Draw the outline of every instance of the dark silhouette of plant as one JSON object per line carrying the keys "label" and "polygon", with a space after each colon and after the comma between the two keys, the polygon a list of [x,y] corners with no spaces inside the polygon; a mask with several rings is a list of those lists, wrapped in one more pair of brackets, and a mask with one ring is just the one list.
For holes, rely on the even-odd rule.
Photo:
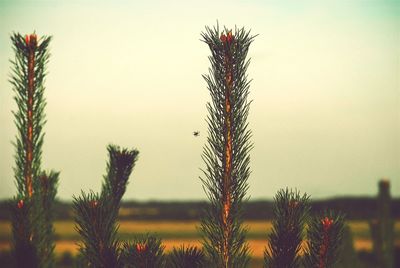
{"label": "dark silhouette of plant", "polygon": [[274,210],[274,217],[272,221],[272,231],[269,236],[269,242],[264,254],[265,267],[278,268],[291,268],[300,267],[301,261],[300,251],[303,238],[303,232],[310,208],[309,201],[309,197],[305,193],[302,197],[298,191],[289,191],[286,187],[286,190],[279,190],[275,197]]}
{"label": "dark silhouette of plant", "polygon": [[183,245],[178,248],[173,248],[173,249],[170,255],[170,267],[179,268],[198,268],[207,267],[206,258],[206,257],[203,251],[194,246],[190,246],[186,247]]}
{"label": "dark silhouette of plant", "polygon": [[164,255],[164,247],[161,243],[161,239],[148,235],[143,237],[135,238],[132,242],[128,242],[124,243],[122,251],[122,259],[125,267],[134,268],[152,268],[165,267],[166,263],[166,259]]}
{"label": "dark silhouette of plant", "polygon": [[81,263],[88,267],[124,267],[120,257],[120,241],[116,238],[118,227],[116,222],[122,196],[125,192],[129,177],[137,160],[138,154],[137,150],[120,149],[118,146],[108,145],[109,160],[107,167],[107,173],[104,177],[103,185],[101,194],[99,195],[92,192],[88,194],[82,193],[80,197],[74,197],[73,205],[75,212],[76,229],[82,238],[82,242],[80,250],[82,257]]}

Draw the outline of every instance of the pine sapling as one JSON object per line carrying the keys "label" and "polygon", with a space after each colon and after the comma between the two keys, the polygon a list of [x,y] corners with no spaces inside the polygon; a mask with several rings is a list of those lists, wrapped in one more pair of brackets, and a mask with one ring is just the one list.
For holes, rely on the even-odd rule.
{"label": "pine sapling", "polygon": [[119,242],[116,237],[117,233],[117,227],[115,222],[117,215],[117,211],[113,210],[111,204],[105,200],[103,200],[96,194],[92,192],[88,194],[83,193],[80,197],[74,199],[74,208],[76,215],[76,229],[82,239],[82,244],[80,250],[83,256],[87,267],[122,267],[119,258]]}
{"label": "pine sapling", "polygon": [[253,146],[250,142],[251,132],[248,128],[247,120],[250,103],[247,99],[249,92],[249,83],[246,72],[250,61],[246,59],[249,47],[254,38],[243,29],[235,29],[235,33],[226,29],[221,33],[218,26],[212,29],[206,27],[206,32],[202,34],[203,41],[207,44],[211,51],[210,61],[211,65],[208,75],[203,76],[207,83],[211,98],[211,102],[206,105],[209,113],[207,118],[208,128],[208,143],[204,148],[202,157],[206,166],[202,180],[206,193],[211,205],[202,218],[201,225],[204,249],[212,265],[219,267],[243,267],[247,265],[249,260],[249,247],[245,240],[246,231],[242,224],[242,204],[246,196],[248,185],[247,181],[250,174],[249,164],[250,160],[249,152]]}
{"label": "pine sapling", "polygon": [[301,266],[301,258],[300,254],[303,237],[303,231],[308,215],[310,209],[309,202],[309,197],[305,193],[302,197],[299,192],[286,189],[285,190],[281,190],[276,194],[274,202],[274,217],[272,221],[272,230],[269,236],[269,242],[267,247],[264,252],[264,263],[265,267],[278,268],[295,268]]}
{"label": "pine sapling", "polygon": [[147,235],[146,236],[133,239],[133,242],[126,242],[123,244],[122,255],[122,260],[124,264],[124,267],[131,268],[154,268],[165,267],[166,261],[164,254],[164,247],[160,241],[162,240],[153,236]]}
{"label": "pine sapling", "polygon": [[305,267],[314,268],[331,268],[338,262],[341,248],[344,226],[344,216],[340,214],[337,214],[331,211],[327,211],[320,215],[313,216],[309,223],[307,235],[308,233],[307,251],[304,259],[305,263]]}
{"label": "pine sapling", "polygon": [[132,171],[138,156],[138,151],[122,149],[116,146],[111,145],[108,147],[109,161],[107,165],[107,174],[105,175],[101,194],[99,195],[92,192],[88,194],[82,193],[81,197],[74,197],[73,205],[75,212],[76,229],[82,238],[82,243],[80,249],[84,265],[90,267],[123,267],[120,256],[120,242],[117,238],[118,225],[116,224],[121,198],[125,192],[129,177]]}
{"label": "pine sapling", "polygon": [[[58,173],[54,172],[42,176],[41,161],[45,119],[44,109],[46,105],[44,94],[44,83],[46,75],[46,67],[49,57],[48,48],[51,38],[45,36],[39,39],[36,34],[32,34],[24,36],[14,33],[11,37],[16,58],[12,62],[12,72],[10,82],[15,93],[15,100],[17,104],[17,110],[13,112],[17,129],[16,141],[14,145],[16,150],[14,171],[17,188],[17,198],[19,206],[11,205],[12,213],[18,213],[13,216],[13,230],[29,230],[30,249],[26,253],[23,249],[27,246],[25,239],[21,241],[20,237],[14,237],[14,250],[17,257],[28,253],[26,267],[54,267],[54,233],[52,225],[53,206],[57,190]],[[17,262],[23,261],[17,258]],[[18,235],[19,231],[13,233]],[[20,242],[25,244],[19,246]],[[19,217],[27,217],[22,219]]]}

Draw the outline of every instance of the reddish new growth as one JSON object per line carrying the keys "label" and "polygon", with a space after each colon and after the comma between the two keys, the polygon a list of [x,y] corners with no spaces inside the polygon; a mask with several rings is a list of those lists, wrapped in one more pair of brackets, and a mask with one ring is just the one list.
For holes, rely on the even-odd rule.
{"label": "reddish new growth", "polygon": [[320,248],[320,257],[319,268],[325,268],[326,266],[326,256],[328,251],[329,243],[330,241],[328,232],[332,226],[334,220],[327,217],[326,217],[320,221],[323,227],[324,232],[323,237],[323,242]]}
{"label": "reddish new growth", "polygon": [[31,48],[35,48],[37,45],[37,35],[35,34],[29,34],[31,35],[26,35],[25,38],[25,42],[27,46]]}
{"label": "reddish new growth", "polygon": [[325,232],[327,232],[329,230],[332,225],[333,221],[333,219],[328,219],[330,218],[326,217],[325,218],[321,220],[321,222],[323,226]]}
{"label": "reddish new growth", "polygon": [[292,200],[289,202],[289,207],[290,209],[294,209],[297,208],[297,207],[299,203],[298,201]]}
{"label": "reddish new growth", "polygon": [[141,253],[145,251],[146,251],[147,247],[145,244],[141,243],[137,243],[136,246],[136,248],[137,252]]}
{"label": "reddish new growth", "polygon": [[226,43],[230,44],[233,40],[234,38],[232,34],[232,31],[229,31],[227,35],[223,34],[223,33],[221,34],[220,39],[222,43]]}
{"label": "reddish new growth", "polygon": [[17,205],[18,209],[22,209],[24,205],[24,201],[22,199],[18,201]]}
{"label": "reddish new growth", "polygon": [[96,208],[98,205],[98,201],[94,200],[95,201],[90,201],[90,205],[92,208]]}

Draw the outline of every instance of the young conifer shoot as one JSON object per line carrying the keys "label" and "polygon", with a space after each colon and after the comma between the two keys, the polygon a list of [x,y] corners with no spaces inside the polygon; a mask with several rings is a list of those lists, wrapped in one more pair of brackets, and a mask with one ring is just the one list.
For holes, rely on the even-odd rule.
{"label": "young conifer shoot", "polygon": [[305,193],[302,197],[299,192],[290,190],[290,192],[286,187],[286,190],[279,190],[275,197],[274,208],[274,218],[272,221],[272,231],[269,237],[269,243],[264,253],[265,267],[278,268],[293,268],[300,267],[301,261],[300,251],[303,238],[303,232],[310,208],[309,203],[309,197]]}
{"label": "young conifer shoot", "polygon": [[164,253],[164,247],[161,242],[161,239],[155,237],[150,235],[146,235],[142,237],[137,237],[131,242],[124,242],[121,256],[124,267],[131,268],[151,268],[166,267],[166,259]]}
{"label": "young conifer shoot", "polygon": [[11,208],[12,213],[13,247],[18,267],[54,267],[54,233],[52,224],[53,218],[53,207],[57,189],[59,173],[52,171],[46,174],[41,168],[41,161],[44,132],[45,116],[44,110],[46,105],[44,94],[45,86],[46,68],[49,57],[48,48],[51,38],[44,36],[39,39],[35,33],[23,36],[15,32],[11,37],[15,58],[12,62],[12,72],[10,82],[15,93],[15,100],[17,104],[17,111],[13,112],[17,129],[16,141],[14,145],[16,150],[14,171],[17,189],[17,197],[12,201]]}
{"label": "young conifer shoot", "polygon": [[210,61],[211,65],[208,75],[203,76],[207,83],[212,100],[206,105],[209,113],[207,118],[208,128],[208,143],[204,148],[202,157],[206,166],[201,179],[208,198],[211,204],[210,209],[206,210],[201,222],[204,249],[212,265],[216,267],[245,267],[249,260],[249,247],[245,240],[245,230],[242,225],[242,204],[246,196],[248,185],[247,181],[250,174],[249,164],[250,160],[249,152],[253,146],[250,141],[251,133],[248,127],[247,119],[249,111],[250,103],[247,98],[249,93],[249,83],[246,72],[249,65],[247,54],[254,37],[242,28],[234,31],[224,29],[221,33],[218,26],[213,28],[206,27],[206,32],[202,34],[203,41],[208,45],[211,51]]}
{"label": "young conifer shoot", "polygon": [[305,262],[305,267],[316,268],[332,268],[338,262],[342,243],[342,239],[344,227],[344,216],[333,212],[334,211],[327,211],[319,215],[313,216],[310,221],[307,234],[308,238],[307,245],[307,249],[304,260]]}
{"label": "young conifer shoot", "polygon": [[83,265],[87,267],[124,267],[120,255],[120,241],[116,238],[118,227],[116,222],[122,196],[125,192],[129,177],[137,160],[138,155],[138,151],[134,149],[133,150],[121,149],[116,146],[111,145],[107,147],[109,155],[109,161],[107,165],[107,173],[104,177],[101,195],[92,192],[88,194],[82,193],[81,197],[74,197],[73,205],[75,212],[76,229],[82,238],[82,242],[80,250],[83,258]]}

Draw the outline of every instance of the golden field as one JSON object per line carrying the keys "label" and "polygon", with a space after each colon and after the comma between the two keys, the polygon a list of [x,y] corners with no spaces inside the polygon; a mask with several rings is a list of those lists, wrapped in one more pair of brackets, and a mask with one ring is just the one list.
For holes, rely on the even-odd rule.
{"label": "golden field", "polygon": [[[199,223],[195,221],[120,221],[118,235],[124,240],[128,240],[134,236],[147,233],[155,234],[163,239],[163,243],[168,251],[174,246],[178,246],[183,244],[201,246],[200,235],[198,229]],[[58,221],[54,224],[56,235],[56,250],[57,254],[61,254],[67,250],[74,254],[77,253],[79,237],[75,230],[73,221]],[[248,241],[252,252],[252,256],[256,258],[261,258],[266,244],[266,238],[272,226],[270,221],[249,221],[244,223],[248,228]],[[370,238],[368,221],[349,221],[348,224],[352,232],[356,250],[366,250],[368,251],[372,249],[372,243]],[[0,250],[6,250],[10,248],[11,232],[10,222],[0,221]],[[400,220],[395,223],[396,244],[400,244]]]}

